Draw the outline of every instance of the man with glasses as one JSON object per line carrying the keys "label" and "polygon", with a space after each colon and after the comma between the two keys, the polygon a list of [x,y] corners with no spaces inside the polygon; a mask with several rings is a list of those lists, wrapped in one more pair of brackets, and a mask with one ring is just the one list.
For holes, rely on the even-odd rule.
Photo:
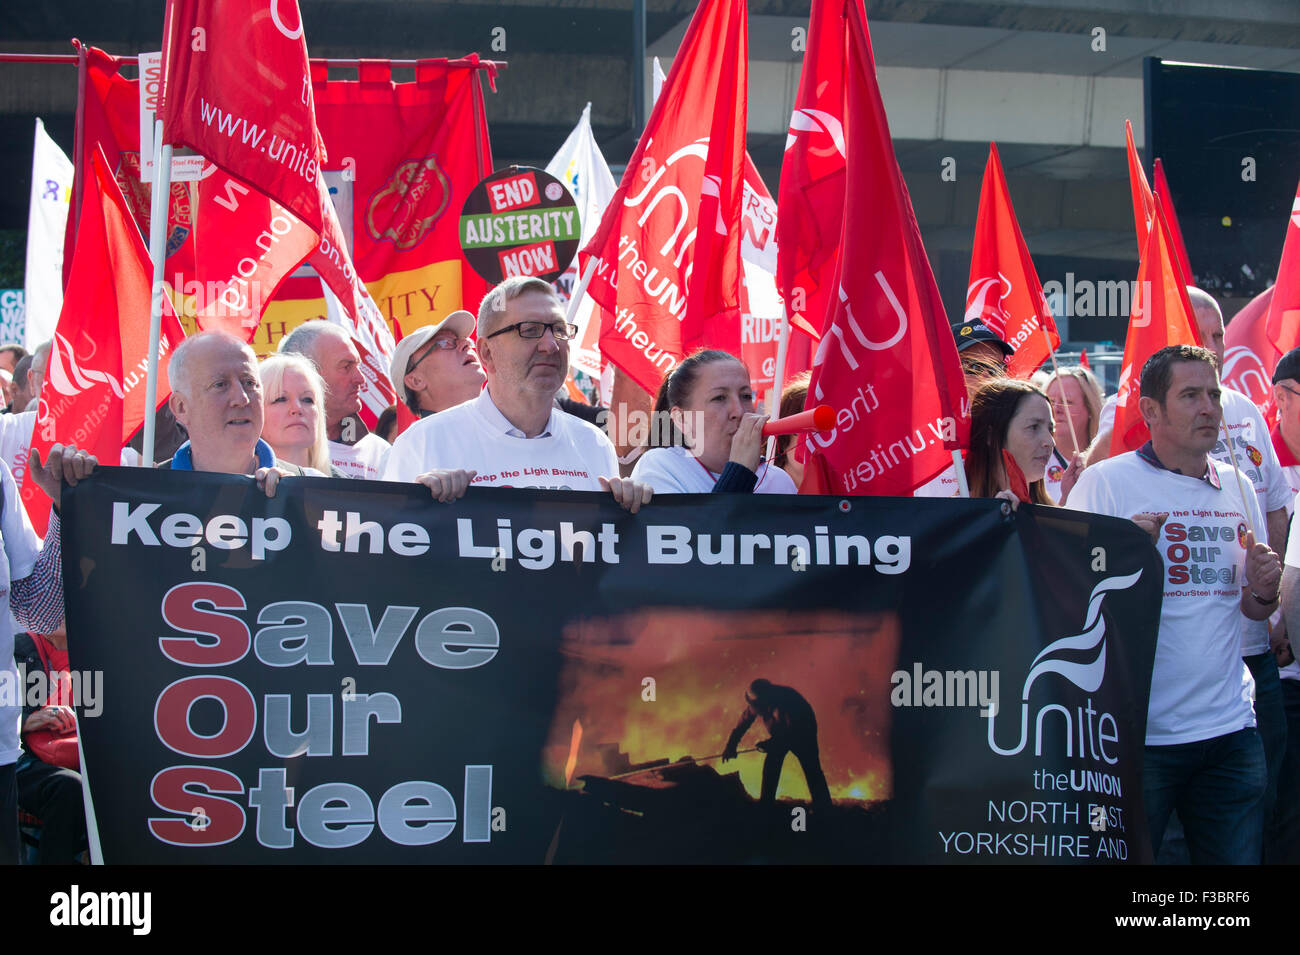
{"label": "man with glasses", "polygon": [[474,316],[467,311],[459,310],[449,314],[440,324],[420,328],[405,337],[396,346],[391,365],[391,378],[400,398],[420,418],[448,409],[478,396],[486,379],[471,339],[475,324]]}
{"label": "man with glasses", "polygon": [[424,483],[441,502],[460,498],[470,484],[487,487],[528,487],[581,490],[608,489],[619,503],[634,513],[652,498],[649,486],[620,478],[614,447],[601,429],[556,409],[553,398],[569,374],[569,343],[577,328],[565,322],[564,311],[550,284],[534,277],[512,277],[489,292],[478,309],[478,354],[488,384],[476,398],[415,423],[394,444],[383,479]]}

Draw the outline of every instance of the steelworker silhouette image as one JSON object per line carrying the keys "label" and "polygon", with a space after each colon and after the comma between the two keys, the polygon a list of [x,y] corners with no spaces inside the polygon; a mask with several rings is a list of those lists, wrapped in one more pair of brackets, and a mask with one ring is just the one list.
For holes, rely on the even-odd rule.
{"label": "steelworker silhouette image", "polygon": [[820,763],[815,714],[807,700],[792,687],[776,685],[765,679],[757,679],[751,683],[745,695],[747,707],[730,735],[722,755],[723,762],[736,758],[738,744],[756,719],[761,719],[769,734],[769,738],[758,742],[755,748],[765,753],[762,777],[760,803],[774,804],[783,765],[787,753],[792,752],[799,761],[815,808],[830,808],[831,800],[827,782]]}

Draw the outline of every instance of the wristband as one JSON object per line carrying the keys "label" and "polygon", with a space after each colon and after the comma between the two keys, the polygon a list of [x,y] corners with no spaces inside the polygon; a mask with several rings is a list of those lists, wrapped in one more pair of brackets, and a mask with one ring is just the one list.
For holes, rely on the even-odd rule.
{"label": "wristband", "polygon": [[1251,588],[1250,593],[1252,598],[1262,605],[1267,606],[1271,605],[1279,599],[1280,594],[1271,599],[1265,599],[1257,593]]}

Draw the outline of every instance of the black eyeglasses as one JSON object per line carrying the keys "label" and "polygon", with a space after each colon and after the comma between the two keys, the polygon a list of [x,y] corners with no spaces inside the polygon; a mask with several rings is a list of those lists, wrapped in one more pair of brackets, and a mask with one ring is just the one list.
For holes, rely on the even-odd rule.
{"label": "black eyeglasses", "polygon": [[1278,381],[1277,386],[1290,393],[1300,398],[1300,392],[1296,391],[1292,388],[1279,382]]}
{"label": "black eyeglasses", "polygon": [[551,330],[553,337],[558,341],[566,341],[575,338],[578,331],[578,326],[574,324],[565,322],[557,323],[549,323],[534,321],[524,321],[507,326],[487,336],[490,339],[511,331],[516,331],[521,338],[531,340],[542,339],[547,329]]}
{"label": "black eyeglasses", "polygon": [[459,347],[462,339],[457,337],[449,338],[435,338],[421,351],[414,354],[408,364],[404,373],[408,374],[412,371],[434,350],[440,349],[445,350],[453,350]]}

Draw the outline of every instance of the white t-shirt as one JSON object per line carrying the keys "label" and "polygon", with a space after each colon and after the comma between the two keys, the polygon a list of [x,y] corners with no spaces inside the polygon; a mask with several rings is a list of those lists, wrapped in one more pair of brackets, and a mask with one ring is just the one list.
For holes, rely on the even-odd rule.
{"label": "white t-shirt", "polygon": [[379,480],[383,474],[391,451],[391,445],[373,433],[366,433],[353,445],[332,441],[328,442],[332,465],[345,477],[355,479]]}
{"label": "white t-shirt", "polygon": [[0,466],[0,480],[3,484],[3,514],[0,518],[0,532],[3,536],[3,545],[0,549],[0,599],[3,603],[0,619],[0,766],[16,763],[19,753],[19,722],[21,718],[23,696],[14,659],[14,635],[9,603],[10,581],[30,576],[40,551],[41,543],[34,530],[18,494],[17,488],[8,466]]}
{"label": "white t-shirt", "polygon": [[421,474],[433,469],[464,469],[477,471],[472,486],[539,488],[602,491],[598,478],[620,475],[615,448],[603,431],[589,423],[552,407],[549,420],[541,435],[529,439],[509,422],[492,401],[486,388],[476,398],[413,423],[395,442],[382,478],[387,481],[414,481]]}
{"label": "white t-shirt", "polygon": [[[1256,405],[1245,395],[1225,385],[1221,385],[1221,402],[1224,426],[1233,444],[1237,466],[1241,471],[1243,482],[1249,482],[1255,489],[1261,511],[1265,514],[1285,507],[1294,496],[1289,491],[1263,418]],[[1268,651],[1269,646],[1268,621],[1252,621],[1242,616],[1241,651],[1244,657]],[[1216,446],[1209,452],[1211,457],[1232,467],[1232,459],[1221,430]],[[1113,428],[1115,414],[1116,396],[1111,396],[1103,406],[1099,428]],[[1266,543],[1266,525],[1262,522],[1256,525],[1259,540]],[[1228,478],[1235,486],[1236,476],[1230,473]]]}
{"label": "white t-shirt", "polygon": [[[642,455],[631,475],[633,480],[649,484],[657,494],[692,493],[711,493],[719,475],[711,472],[684,447],[651,448]],[[796,494],[797,490],[793,481],[785,471],[764,461],[759,463],[757,484],[753,493]]]}
{"label": "white t-shirt", "polygon": [[1059,505],[1061,493],[1061,481],[1070,464],[1059,451],[1054,448],[1045,470],[1044,477],[1044,489],[1050,499]]}
{"label": "white t-shirt", "polygon": [[[1260,508],[1264,514],[1290,506],[1294,498],[1279,462],[1262,415],[1253,401],[1243,394],[1223,385],[1221,401],[1226,429],[1232,442],[1237,464],[1244,481],[1254,486]],[[1242,655],[1247,656],[1267,652],[1269,648],[1269,630],[1267,621],[1252,621],[1243,617],[1242,636]],[[1210,456],[1231,466],[1232,461],[1221,429],[1220,438]],[[1266,527],[1262,522],[1256,531],[1261,542],[1267,543]]]}
{"label": "white t-shirt", "polygon": [[953,463],[932,480],[917,488],[913,493],[913,497],[939,498],[954,497],[960,496],[960,489],[956,472],[956,467]]}
{"label": "white t-shirt", "polygon": [[1118,394],[1114,394],[1105,398],[1099,415],[1098,428],[1098,434],[1106,430],[1113,430],[1114,423],[1118,399]]}
{"label": "white t-shirt", "polygon": [[9,467],[17,484],[21,486],[32,439],[36,415],[36,411],[26,411],[18,413],[0,414],[0,457]]}
{"label": "white t-shirt", "polygon": [[1246,585],[1244,541],[1248,525],[1263,526],[1258,501],[1252,493],[1243,502],[1230,467],[1210,459],[1217,488],[1208,481],[1171,472],[1147,462],[1136,452],[1128,452],[1085,469],[1069,498],[1068,508],[1124,518],[1140,512],[1168,512],[1158,546],[1164,566],[1164,593],[1151,686],[1146,741],[1147,745],[1174,745],[1218,737],[1256,724],[1252,705],[1253,681],[1242,682],[1245,667],[1240,650],[1241,588]]}

